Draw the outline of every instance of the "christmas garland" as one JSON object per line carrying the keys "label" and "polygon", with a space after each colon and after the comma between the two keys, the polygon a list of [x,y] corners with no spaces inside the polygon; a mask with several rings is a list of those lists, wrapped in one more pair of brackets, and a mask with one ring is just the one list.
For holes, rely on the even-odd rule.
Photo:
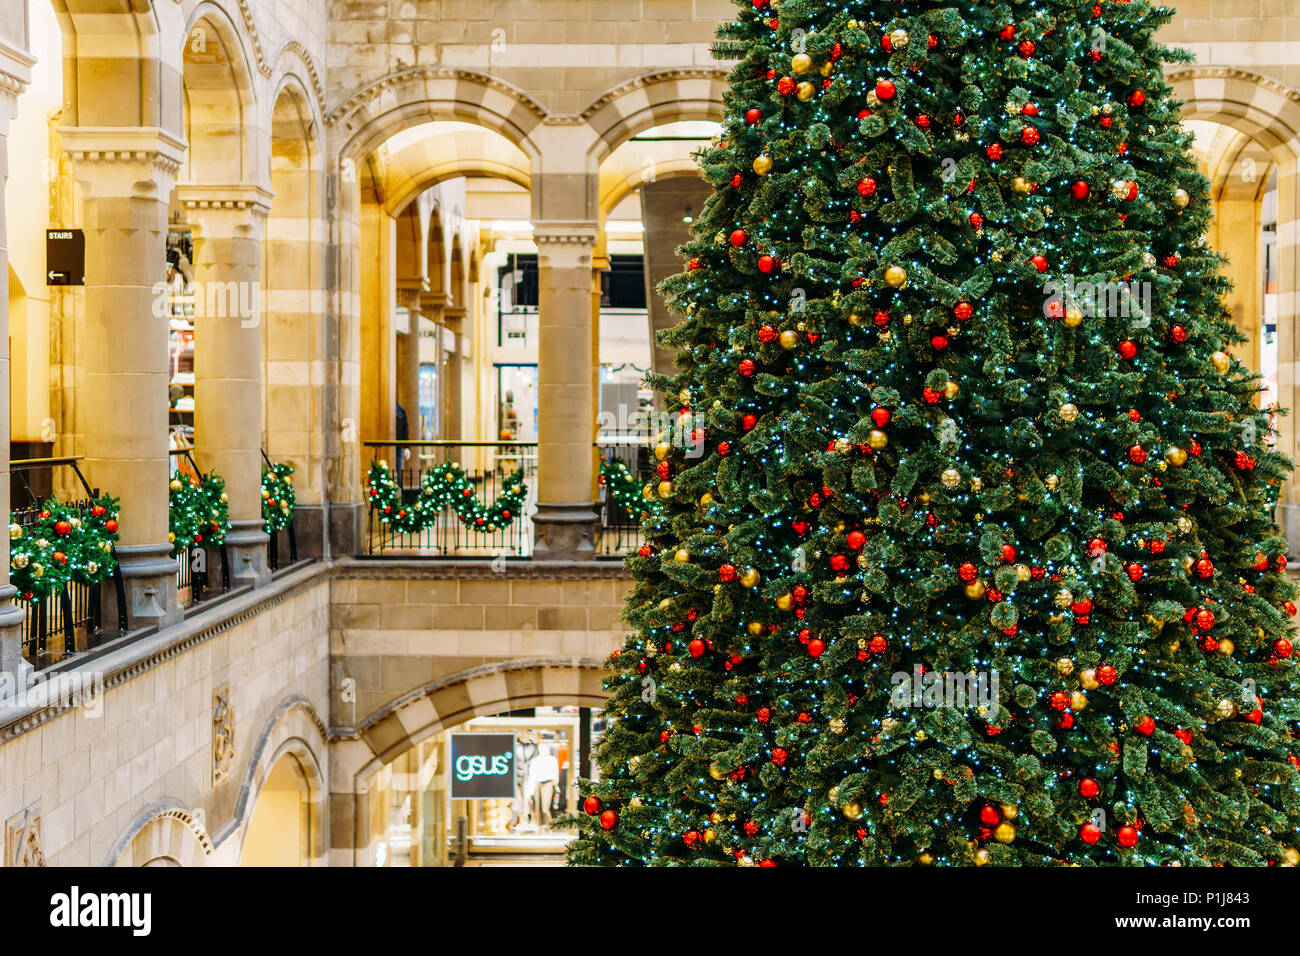
{"label": "christmas garland", "polygon": [[629,517],[637,518],[651,509],[656,503],[645,498],[641,480],[631,473],[624,461],[615,458],[603,461],[599,475],[599,481],[606,489],[610,500]]}
{"label": "christmas garland", "polygon": [[34,523],[24,526],[10,523],[10,579],[22,600],[39,601],[62,592],[71,580],[84,585],[95,585],[109,578],[118,566],[112,544],[118,539],[118,498],[103,496],[93,500],[89,506],[62,505],[54,497],[47,500]]}
{"label": "christmas garland", "polygon": [[261,493],[263,501],[262,512],[265,533],[275,534],[289,526],[296,506],[295,492],[292,483],[293,466],[286,463],[274,463],[264,468],[262,474]]}
{"label": "christmas garland", "polygon": [[169,540],[172,544],[172,556],[192,544],[200,544],[206,547],[220,547],[230,527],[228,503],[224,479],[213,472],[200,479],[179,473],[170,481],[169,502]]}
{"label": "christmas garland", "polygon": [[493,532],[507,525],[520,514],[527,492],[522,468],[506,477],[501,492],[490,506],[482,504],[475,495],[472,482],[464,471],[453,462],[435,466],[427,472],[421,482],[418,497],[409,507],[404,503],[402,490],[392,476],[387,462],[379,460],[371,463],[368,476],[369,497],[382,522],[402,534],[421,531],[431,526],[441,512],[448,508],[455,510],[462,524],[476,531]]}

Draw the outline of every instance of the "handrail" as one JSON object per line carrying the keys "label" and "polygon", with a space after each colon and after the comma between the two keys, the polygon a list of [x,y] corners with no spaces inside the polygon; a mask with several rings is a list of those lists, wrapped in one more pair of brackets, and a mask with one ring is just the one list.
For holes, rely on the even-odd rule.
{"label": "handrail", "polygon": [[36,497],[31,488],[30,484],[21,473],[30,469],[42,467],[56,467],[65,465],[71,467],[81,483],[86,494],[93,499],[99,496],[98,489],[92,488],[78,466],[78,462],[82,460],[82,456],[63,456],[59,457],[24,459],[16,459],[9,462],[11,474],[17,472],[20,479],[30,498],[35,501]]}

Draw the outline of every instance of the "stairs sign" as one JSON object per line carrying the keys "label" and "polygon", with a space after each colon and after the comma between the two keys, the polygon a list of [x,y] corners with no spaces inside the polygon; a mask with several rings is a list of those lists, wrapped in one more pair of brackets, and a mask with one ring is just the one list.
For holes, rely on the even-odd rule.
{"label": "stairs sign", "polygon": [[83,229],[47,229],[46,260],[47,271],[46,276],[48,286],[84,286],[85,262],[85,239]]}

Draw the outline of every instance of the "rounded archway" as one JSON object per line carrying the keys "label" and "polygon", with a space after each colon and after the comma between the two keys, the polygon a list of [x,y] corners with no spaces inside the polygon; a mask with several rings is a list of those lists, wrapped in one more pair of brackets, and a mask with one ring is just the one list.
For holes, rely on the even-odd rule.
{"label": "rounded archway", "polygon": [[298,867],[311,865],[313,837],[320,824],[314,813],[312,780],[300,756],[290,751],[282,754],[268,773],[257,796],[245,832],[239,865],[247,867]]}

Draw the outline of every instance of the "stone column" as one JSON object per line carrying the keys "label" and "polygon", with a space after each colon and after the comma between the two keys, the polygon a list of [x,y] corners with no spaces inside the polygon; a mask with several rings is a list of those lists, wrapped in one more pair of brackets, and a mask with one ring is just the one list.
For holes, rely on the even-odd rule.
{"label": "stone column", "polygon": [[596,415],[592,384],[593,356],[591,286],[594,251],[598,229],[596,222],[539,220],[533,222],[539,262],[539,290],[538,489],[534,551],[535,557],[568,560],[585,560],[594,558],[594,534],[597,517],[592,493]]}
{"label": "stone column", "polygon": [[[604,277],[611,267],[611,261],[607,250],[605,233],[602,228],[598,238],[598,243],[593,255],[591,281],[592,339],[592,374],[593,414],[595,421],[593,435],[599,435],[601,407],[601,385],[600,381],[601,363],[600,355],[601,317],[600,311],[603,294]],[[592,448],[593,466],[591,496],[594,501],[599,502],[599,472],[603,451],[593,442]]]}
{"label": "stone column", "polygon": [[453,338],[453,347],[446,366],[447,388],[447,401],[445,411],[445,438],[459,441],[463,436],[463,379],[465,352],[464,343],[465,321],[465,309],[457,307],[449,307],[444,310],[444,321]]}
{"label": "stone column", "polygon": [[176,599],[176,566],[168,539],[168,331],[166,312],[157,302],[163,276],[168,198],[184,153],[184,143],[158,127],[81,127],[65,127],[59,131],[82,192],[82,215],[86,238],[84,387],[86,413],[85,470],[91,483],[121,500],[120,535],[117,551],[126,588],[130,627],[171,625],[183,616]]}
{"label": "stone column", "polygon": [[[4,204],[4,189],[7,178],[8,136],[9,124],[16,114],[17,98],[30,81],[30,69],[34,62],[22,52],[0,41],[0,276],[8,277],[7,232]],[[31,668],[22,655],[22,638],[23,610],[11,602],[17,590],[9,581],[9,539],[6,534],[0,578],[0,679],[13,680],[13,687],[24,687],[23,680]],[[10,506],[10,480],[8,462],[10,431],[9,395],[10,390],[8,298],[0,295],[0,447],[5,451],[6,465],[0,472],[0,505],[4,510],[7,525]]]}
{"label": "stone column", "polygon": [[231,526],[226,542],[232,584],[259,587],[271,580],[267,560],[268,535],[263,530],[261,489],[263,415],[261,297],[262,242],[271,196],[267,189],[246,185],[220,186],[184,184],[176,189],[193,232],[195,247],[196,314],[195,327],[195,445],[200,468],[220,475],[226,482]]}
{"label": "stone column", "polygon": [[[421,297],[418,289],[399,289],[397,295],[399,304],[407,309],[408,319],[407,331],[403,334],[399,329],[396,338],[396,399],[406,412],[408,424],[408,439],[415,440],[422,438],[420,427],[419,396],[419,330],[421,315],[419,302]],[[412,449],[407,462],[414,464],[416,450]]]}

